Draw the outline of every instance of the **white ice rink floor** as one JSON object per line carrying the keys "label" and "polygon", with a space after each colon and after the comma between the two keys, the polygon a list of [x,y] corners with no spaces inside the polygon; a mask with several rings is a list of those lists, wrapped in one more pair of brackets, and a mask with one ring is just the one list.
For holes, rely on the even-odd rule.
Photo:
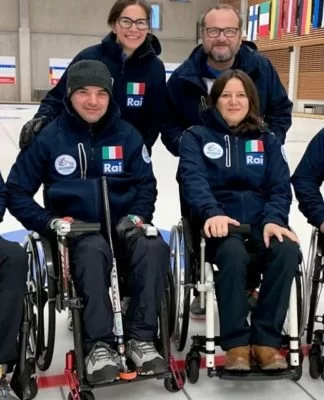
{"label": "white ice rink floor", "polygon": [[[157,400],[162,400],[167,398],[177,400],[225,399],[274,400],[285,400],[320,399],[324,398],[324,383],[321,379],[314,381],[309,377],[308,368],[308,362],[307,357],[304,361],[304,375],[298,383],[287,380],[260,382],[226,381],[215,378],[211,379],[207,377],[206,370],[201,370],[199,382],[194,385],[187,382],[183,390],[173,395],[164,389],[163,381],[151,380],[144,382],[117,386],[95,390],[96,400],[110,399]],[[170,231],[172,225],[178,222],[180,215],[177,184],[175,178],[177,163],[177,159],[170,155],[159,140],[153,150],[153,165],[158,184],[159,193],[154,220],[155,224],[161,229]],[[0,169],[5,180],[18,152],[18,143],[19,133],[23,124],[33,116],[38,106],[31,105],[0,105]],[[37,371],[37,375],[42,377],[41,381],[44,388],[40,388],[37,399],[55,400],[63,398],[67,399],[68,394],[67,387],[62,384],[62,375],[64,371],[66,351],[72,348],[72,335],[66,328],[66,313],[57,314],[56,342],[54,358],[51,368],[45,374]],[[288,133],[285,148],[291,170],[293,172],[309,141],[324,125],[324,120],[295,117],[291,128]],[[295,200],[291,209],[290,224],[299,236],[304,257],[307,258],[311,228],[298,210]],[[4,219],[0,226],[0,234],[11,240],[20,241],[24,236],[23,227],[7,212]],[[191,321],[189,336],[204,332],[204,326],[202,322]],[[174,354],[176,359],[184,360],[187,350],[182,353]],[[324,302],[322,297],[319,304],[322,309]],[[41,194],[38,192],[37,198],[41,203]]]}

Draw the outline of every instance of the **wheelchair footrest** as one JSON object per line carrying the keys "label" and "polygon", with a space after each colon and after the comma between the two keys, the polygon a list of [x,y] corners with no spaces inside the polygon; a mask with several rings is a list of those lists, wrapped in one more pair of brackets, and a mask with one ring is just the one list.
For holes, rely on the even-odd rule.
{"label": "wheelchair footrest", "polygon": [[163,373],[154,375],[139,375],[134,379],[129,380],[123,379],[119,379],[112,382],[100,384],[93,383],[95,384],[89,384],[84,381],[84,382],[80,384],[79,390],[82,391],[86,391],[91,390],[95,388],[99,388],[118,385],[148,380],[151,379],[156,379],[160,380],[164,379],[168,377],[172,377],[171,373],[167,371]]}
{"label": "wheelchair footrest", "polygon": [[229,371],[222,367],[216,367],[217,375],[220,379],[229,380],[233,380],[256,381],[274,380],[289,379],[293,379],[295,375],[295,371],[290,369],[284,370],[263,371],[258,367],[252,367],[250,371]]}

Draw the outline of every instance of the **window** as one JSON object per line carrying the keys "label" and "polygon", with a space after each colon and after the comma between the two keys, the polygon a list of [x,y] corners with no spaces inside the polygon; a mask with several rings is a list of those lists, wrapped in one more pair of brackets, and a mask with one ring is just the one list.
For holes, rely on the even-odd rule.
{"label": "window", "polygon": [[157,3],[152,3],[154,4],[151,4],[152,11],[151,26],[152,30],[162,30],[162,5]]}

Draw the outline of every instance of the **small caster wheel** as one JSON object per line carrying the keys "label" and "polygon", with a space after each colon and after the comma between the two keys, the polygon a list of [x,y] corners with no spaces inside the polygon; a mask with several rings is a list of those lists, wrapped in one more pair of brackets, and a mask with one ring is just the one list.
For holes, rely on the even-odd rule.
{"label": "small caster wheel", "polygon": [[320,346],[314,343],[311,347],[309,355],[309,373],[312,379],[317,379],[322,375],[323,371],[323,365]]}
{"label": "small caster wheel", "polygon": [[[164,385],[166,389],[167,390],[172,393],[178,392],[182,388],[179,388],[176,381],[174,377],[172,376],[173,377],[168,377],[164,379]],[[180,372],[183,382],[184,384],[186,380],[186,376],[183,370]]]}
{"label": "small caster wheel", "polygon": [[196,384],[199,379],[200,361],[200,356],[191,356],[189,355],[186,357],[185,368],[189,383]]}
{"label": "small caster wheel", "polygon": [[35,398],[37,396],[38,392],[38,388],[37,383],[35,378],[31,378],[29,382],[28,388],[25,392],[28,390],[29,393],[23,398],[26,400],[31,400]]}
{"label": "small caster wheel", "polygon": [[[79,395],[81,400],[95,400],[95,398],[92,392],[88,391],[81,391]],[[68,398],[68,400],[73,400],[73,397],[71,393],[69,393]]]}

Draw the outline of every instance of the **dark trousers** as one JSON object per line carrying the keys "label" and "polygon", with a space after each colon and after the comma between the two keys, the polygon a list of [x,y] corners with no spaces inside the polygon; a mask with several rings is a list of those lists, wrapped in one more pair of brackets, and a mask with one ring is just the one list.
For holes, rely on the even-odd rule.
{"label": "dark trousers", "polygon": [[217,266],[219,270],[215,282],[219,313],[221,344],[224,351],[234,347],[255,344],[280,348],[282,340],[282,329],[288,307],[292,282],[297,272],[300,258],[300,252],[297,244],[286,238],[281,244],[277,239],[271,239],[270,247],[266,249],[260,236],[254,244],[263,274],[263,279],[259,295],[258,304],[251,317],[251,327],[247,322],[249,307],[246,294],[246,269],[249,262],[249,256],[244,243],[239,236],[230,236],[223,239],[216,239],[207,243],[209,257]]}
{"label": "dark trousers", "polygon": [[18,351],[17,340],[18,336],[23,314],[24,297],[27,273],[28,268],[27,257],[24,249],[17,243],[8,241],[0,237],[0,364],[16,363],[18,356],[17,349]]}
{"label": "dark trousers", "polygon": [[[166,286],[168,265],[169,265],[169,250],[167,245],[161,237],[151,238],[139,236],[130,248],[114,240],[114,245],[117,256],[117,262],[122,270],[118,270],[125,278],[128,286],[127,290],[131,299],[126,315],[124,327],[125,339],[131,338],[143,341],[151,341],[155,339],[158,325],[158,316],[163,292]],[[70,250],[71,264],[71,269],[77,292],[83,301],[82,318],[85,350],[87,353],[97,341],[103,341],[110,344],[114,341],[113,330],[113,312],[109,295],[110,275],[112,264],[111,252],[107,241],[99,234],[92,234],[78,237],[73,240]]]}

